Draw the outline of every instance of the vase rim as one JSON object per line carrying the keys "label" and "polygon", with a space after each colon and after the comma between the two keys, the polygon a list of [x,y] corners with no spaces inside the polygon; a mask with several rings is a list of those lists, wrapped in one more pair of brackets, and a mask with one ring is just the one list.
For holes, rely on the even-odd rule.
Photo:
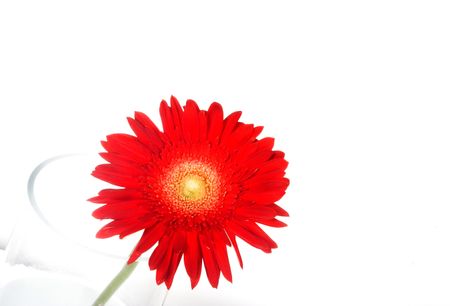
{"label": "vase rim", "polygon": [[[99,250],[94,247],[89,246],[75,239],[64,233],[60,230],[48,219],[38,203],[35,196],[35,184],[40,173],[44,169],[49,165],[61,160],[72,157],[82,157],[93,156],[93,153],[79,152],[81,153],[69,153],[56,155],[52,157],[46,159],[39,163],[33,170],[30,175],[28,179],[27,186],[27,193],[29,202],[34,212],[43,223],[50,229],[58,235],[63,238],[91,252],[104,256],[116,259],[127,260],[126,256],[114,254],[106,251]],[[142,260],[143,258],[139,258]]]}

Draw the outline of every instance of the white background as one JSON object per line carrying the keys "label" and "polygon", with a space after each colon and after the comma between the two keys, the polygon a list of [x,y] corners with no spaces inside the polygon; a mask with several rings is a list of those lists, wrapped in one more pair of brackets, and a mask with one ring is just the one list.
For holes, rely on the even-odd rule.
{"label": "white background", "polygon": [[276,147],[286,152],[290,165],[288,172],[291,183],[287,196],[280,202],[291,214],[288,228],[270,231],[279,243],[279,249],[270,255],[244,247],[245,270],[240,272],[236,269],[234,285],[228,285],[222,280],[220,290],[209,289],[204,277],[199,289],[192,292],[181,268],[166,305],[450,305],[450,143],[450,6],[448,1],[225,1],[214,3],[210,1],[80,1],[0,1],[0,247],[4,247],[10,232],[27,201],[25,193],[27,177],[34,166],[45,158],[62,153],[100,150],[99,142],[108,133],[129,131],[125,118],[137,110],[144,111],[157,121],[159,101],[174,94],[181,100],[193,97],[204,109],[213,101],[222,102],[226,113],[243,109],[243,120],[266,126],[264,135],[277,137]]}

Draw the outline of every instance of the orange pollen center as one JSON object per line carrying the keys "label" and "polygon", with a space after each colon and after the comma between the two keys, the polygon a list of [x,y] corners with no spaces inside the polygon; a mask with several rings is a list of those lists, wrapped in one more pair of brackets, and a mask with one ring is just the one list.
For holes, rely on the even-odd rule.
{"label": "orange pollen center", "polygon": [[171,207],[177,211],[189,214],[197,212],[203,212],[212,210],[216,207],[219,194],[220,182],[219,177],[213,166],[207,163],[196,161],[187,161],[175,165],[168,170],[165,179],[165,196]]}

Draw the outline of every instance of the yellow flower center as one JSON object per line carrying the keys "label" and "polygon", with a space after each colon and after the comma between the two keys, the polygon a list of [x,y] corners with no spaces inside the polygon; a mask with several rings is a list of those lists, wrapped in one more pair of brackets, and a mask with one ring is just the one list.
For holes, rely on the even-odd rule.
{"label": "yellow flower center", "polygon": [[198,175],[194,174],[188,174],[182,181],[180,185],[180,195],[188,200],[196,201],[204,198],[206,193],[206,184],[205,179]]}
{"label": "yellow flower center", "polygon": [[213,165],[206,162],[191,160],[175,163],[166,170],[166,174],[163,179],[163,184],[165,187],[163,190],[163,196],[172,209],[182,213],[190,215],[196,213],[204,212],[214,210],[218,202],[221,185],[219,176]]}

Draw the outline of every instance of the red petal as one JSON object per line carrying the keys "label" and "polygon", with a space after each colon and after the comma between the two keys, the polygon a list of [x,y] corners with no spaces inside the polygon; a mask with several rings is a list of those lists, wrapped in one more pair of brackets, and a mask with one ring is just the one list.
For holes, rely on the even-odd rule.
{"label": "red petal", "polygon": [[174,252],[184,252],[184,251],[186,247],[186,233],[185,231],[181,229],[177,229],[173,236],[173,246]]}
{"label": "red petal", "polygon": [[153,155],[149,149],[141,143],[140,143],[136,137],[130,135],[124,134],[112,134],[107,136],[107,141],[102,143],[103,147],[109,152],[117,153],[125,158],[129,159],[136,162],[145,163],[151,160],[151,158]]}
{"label": "red petal", "polygon": [[203,143],[206,141],[207,137],[208,130],[207,125],[207,112],[203,110],[202,109],[199,113],[199,140]]}
{"label": "red petal", "polygon": [[281,151],[273,151],[273,155],[272,159],[280,158],[284,158],[285,157],[285,153]]}
{"label": "red petal", "polygon": [[168,235],[164,235],[151,255],[149,259],[149,266],[151,270],[154,270],[158,268],[162,262],[164,257],[168,256],[169,255],[168,250],[172,237]]}
{"label": "red petal", "polygon": [[264,151],[271,151],[274,145],[275,139],[271,137],[267,137],[257,141],[257,143],[259,150]]}
{"label": "red petal", "polygon": [[247,168],[254,169],[258,169],[262,164],[266,162],[270,159],[272,155],[272,151],[264,150],[260,150],[262,151],[257,151],[252,154],[248,156],[247,160],[245,161],[245,165]]}
{"label": "red petal", "polygon": [[127,119],[129,124],[133,131],[136,135],[138,140],[145,145],[148,149],[154,153],[158,153],[160,150],[162,146],[162,142],[161,140],[156,133],[149,132],[141,123],[136,120],[129,117]]}
{"label": "red petal", "polygon": [[[155,226],[156,222],[158,222],[158,220],[151,217],[147,217],[147,220],[142,220],[146,218],[141,217],[137,217],[139,218],[131,221],[129,225],[125,228],[123,230],[120,234],[119,237],[121,239],[129,235],[144,229]],[[126,220],[130,222],[130,219]]]}
{"label": "red petal", "polygon": [[133,189],[134,188],[139,188],[143,185],[139,177],[135,177],[127,175],[122,175],[114,173],[107,172],[103,170],[99,170],[96,168],[92,173],[93,176],[97,178],[117,186],[129,188]]}
{"label": "red petal", "polygon": [[193,289],[196,286],[200,278],[202,266],[202,258],[201,253],[198,236],[197,232],[189,231],[191,232],[187,232],[187,248],[184,254],[184,260],[186,271],[189,276],[191,280],[191,285]]}
{"label": "red petal", "polygon": [[288,217],[289,215],[289,213],[282,208],[276,204],[274,204],[271,206],[277,213],[277,215],[282,216]]}
{"label": "red petal", "polygon": [[170,267],[173,256],[174,256],[171,243],[169,243],[164,252],[165,256],[163,256],[162,260],[156,269],[156,283],[159,285],[167,280],[167,277]]}
{"label": "red petal", "polygon": [[243,200],[249,201],[260,204],[266,204],[273,203],[277,201],[282,198],[282,197],[285,193],[285,192],[284,188],[280,190],[266,191],[264,192],[252,190],[243,191],[239,197]]}
{"label": "red petal", "polygon": [[231,246],[230,240],[229,239],[225,231],[221,230],[219,230],[215,232],[215,238],[227,245],[227,246]]}
{"label": "red petal", "polygon": [[164,131],[164,132],[168,137],[170,140],[174,141],[178,138],[177,137],[175,130],[173,118],[172,113],[170,108],[165,100],[163,100],[160,105],[160,114]]}
{"label": "red petal", "polygon": [[180,261],[181,261],[182,253],[176,252],[173,253],[170,264],[166,274],[165,282],[167,289],[170,289],[171,286],[176,272],[178,268]]}
{"label": "red petal", "polygon": [[95,203],[112,203],[121,202],[127,200],[141,199],[142,197],[142,193],[136,190],[130,189],[105,189],[100,191],[98,196],[92,198],[88,200]]}
{"label": "red petal", "polygon": [[160,132],[158,128],[148,116],[144,113],[136,111],[135,114],[135,119],[146,128],[150,131],[156,133],[156,132]]}
{"label": "red petal", "polygon": [[102,238],[107,238],[120,234],[120,233],[123,229],[125,225],[128,225],[128,220],[114,220],[104,226],[97,232],[96,237],[97,238],[104,239]]}
{"label": "red petal", "polygon": [[263,130],[265,128],[262,126],[258,126],[254,128],[253,134],[251,139],[254,140],[258,137]]}
{"label": "red petal", "polygon": [[246,161],[250,158],[249,157],[257,152],[259,148],[257,143],[255,142],[250,142],[245,144],[244,144],[234,156],[239,162]]}
{"label": "red petal", "polygon": [[171,110],[174,128],[177,140],[179,141],[183,139],[183,134],[182,121],[183,111],[177,99],[173,96],[171,96],[170,102],[171,106]]}
{"label": "red petal", "polygon": [[263,174],[264,173],[269,173],[275,171],[283,171],[287,168],[288,164],[288,163],[286,160],[279,158],[275,159],[273,159],[266,162],[262,164],[259,168],[259,173]]}
{"label": "red petal", "polygon": [[165,223],[157,223],[154,227],[145,229],[137,245],[133,251],[128,261],[128,265],[133,262],[143,253],[150,249],[155,243],[161,239],[165,233],[166,227]]}
{"label": "red petal", "polygon": [[272,219],[260,219],[256,218],[255,221],[261,224],[267,225],[268,226],[280,228],[282,227],[286,227],[287,225],[287,224],[281,221],[274,218]]}
{"label": "red petal", "polygon": [[217,262],[222,273],[226,279],[230,282],[232,282],[232,275],[228,257],[226,246],[226,244],[222,242],[221,234],[216,231],[214,232],[213,233],[213,237],[214,253],[216,256]]}
{"label": "red petal", "polygon": [[200,110],[194,100],[188,100],[185,109],[183,117],[183,126],[184,136],[187,142],[192,143],[197,143],[199,139],[199,114]]}
{"label": "red petal", "polygon": [[222,132],[223,124],[223,111],[222,107],[219,103],[213,102],[210,106],[208,110],[208,138],[210,142],[215,143],[213,144],[218,143],[219,140]]}
{"label": "red petal", "polygon": [[103,172],[107,174],[116,174],[124,176],[129,176],[133,177],[137,176],[141,176],[145,174],[145,171],[137,167],[130,166],[130,164],[126,165],[108,164],[101,164],[96,167],[95,171],[99,172]]}
{"label": "red petal", "polygon": [[220,139],[220,143],[222,143],[226,142],[228,137],[230,136],[232,132],[236,127],[239,119],[242,113],[241,111],[237,111],[230,114],[224,121],[224,126],[221,138]]}
{"label": "red petal", "polygon": [[256,248],[260,249],[266,253],[270,253],[272,248],[276,248],[277,246],[275,242],[262,230],[253,222],[249,222],[234,220],[233,222],[229,222],[228,226],[230,230],[234,232],[238,236],[245,241]]}
{"label": "red petal", "polygon": [[134,233],[143,229],[149,227],[153,226],[157,219],[149,218],[143,222],[142,217],[135,217],[137,218],[132,218],[116,220],[112,221],[103,227],[97,232],[96,237],[102,239],[111,237],[117,235],[121,235],[118,237],[123,238],[128,235]]}
{"label": "red petal", "polygon": [[239,249],[235,236],[234,232],[227,230],[227,234],[232,244],[239,262],[239,263],[242,269],[243,267],[243,262]]}
{"label": "red petal", "polygon": [[139,216],[147,213],[146,209],[141,206],[146,203],[141,200],[135,200],[133,201],[128,201],[120,202],[113,204],[107,204],[93,211],[92,215],[98,219],[122,219],[131,217],[135,216]]}
{"label": "red petal", "polygon": [[263,206],[261,205],[256,205],[251,206],[243,206],[236,208],[235,213],[240,216],[244,218],[244,220],[247,219],[254,220],[254,218],[267,219],[271,219],[275,217],[276,215],[276,211],[270,207]]}
{"label": "red petal", "polygon": [[136,121],[143,125],[146,129],[147,133],[149,133],[149,135],[153,140],[157,146],[162,146],[166,138],[159,130],[156,126],[148,116],[141,112],[135,112],[135,117]]}
{"label": "red petal", "polygon": [[112,164],[120,166],[129,167],[133,167],[138,168],[142,165],[141,164],[136,162],[137,161],[133,160],[129,157],[121,155],[116,153],[108,152],[103,152],[98,154],[106,161]]}
{"label": "red petal", "polygon": [[213,288],[217,288],[218,286],[220,274],[220,270],[213,251],[212,246],[208,238],[205,235],[201,234],[199,236],[202,253],[207,277],[210,283]]}
{"label": "red petal", "polygon": [[271,179],[267,176],[264,177],[264,179],[259,179],[258,175],[255,175],[252,179],[248,180],[242,184],[243,188],[255,191],[262,192],[272,190],[284,190],[288,187],[289,183],[289,181],[287,178]]}
{"label": "red petal", "polygon": [[274,172],[262,174],[258,172],[250,178],[242,183],[243,187],[246,188],[250,188],[257,185],[262,183],[266,183],[271,184],[271,182],[282,182],[281,184],[289,186],[289,180],[283,176],[285,175],[284,171],[279,171],[281,172]]}
{"label": "red petal", "polygon": [[250,141],[252,136],[254,132],[254,126],[251,124],[241,124],[233,131],[232,136],[233,137],[229,137],[229,140],[226,145],[228,148],[233,149],[237,148],[238,150],[244,144]]}

